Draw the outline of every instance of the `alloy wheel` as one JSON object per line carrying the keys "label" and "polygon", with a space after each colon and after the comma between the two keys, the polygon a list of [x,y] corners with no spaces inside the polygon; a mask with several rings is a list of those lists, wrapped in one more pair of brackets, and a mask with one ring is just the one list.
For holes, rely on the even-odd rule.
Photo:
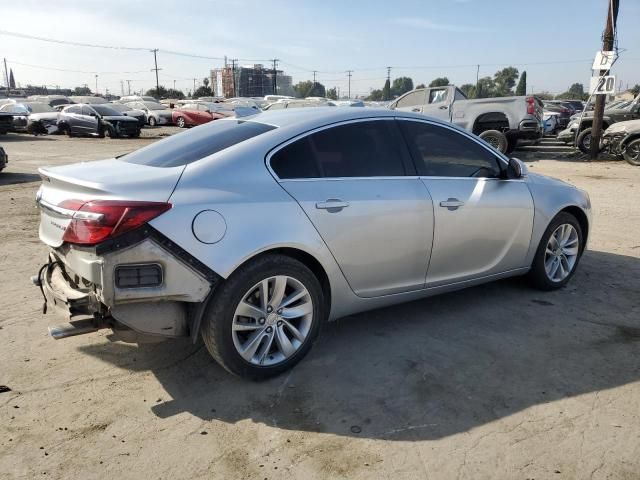
{"label": "alloy wheel", "polygon": [[294,278],[282,275],[267,278],[256,284],[244,295],[236,308],[233,318],[232,329],[233,342],[237,351],[245,361],[258,366],[270,366],[278,364],[293,356],[301,347],[309,334],[313,321],[313,303],[310,293],[302,283]]}
{"label": "alloy wheel", "polygon": [[544,260],[546,276],[553,282],[560,282],[567,278],[572,271],[576,263],[579,252],[579,238],[577,230],[569,223],[558,226],[554,231],[550,237],[546,247]]}

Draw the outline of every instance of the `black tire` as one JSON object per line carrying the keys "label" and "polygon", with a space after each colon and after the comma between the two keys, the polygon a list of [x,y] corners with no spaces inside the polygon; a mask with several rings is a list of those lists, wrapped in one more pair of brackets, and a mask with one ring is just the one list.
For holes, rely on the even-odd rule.
{"label": "black tire", "polygon": [[158,124],[157,123],[156,119],[152,116],[151,115],[148,119],[148,123],[150,127],[154,127]]}
{"label": "black tire", "polygon": [[[267,254],[241,267],[228,278],[216,291],[205,311],[202,321],[202,336],[205,344],[212,357],[230,373],[254,380],[263,380],[277,375],[293,367],[308,353],[326,319],[327,313],[323,291],[317,278],[304,264],[288,256],[273,254]],[[258,366],[244,359],[238,352],[234,344],[232,333],[232,325],[236,308],[246,294],[257,284],[265,279],[277,275],[286,275],[300,282],[309,292],[313,305],[312,323],[305,339],[296,352],[287,359],[271,366]]]}
{"label": "black tire", "polygon": [[139,138],[141,134],[141,130],[139,129],[137,130],[129,136],[132,138]]}
{"label": "black tire", "polygon": [[[528,274],[528,278],[533,287],[545,291],[555,290],[563,287],[573,276],[577,268],[584,249],[584,239],[582,230],[579,222],[574,216],[566,212],[561,212],[553,218],[544,233],[542,237],[534,258],[531,269]],[[578,255],[571,271],[562,281],[552,281],[547,274],[545,267],[545,258],[546,248],[551,236],[560,225],[569,224],[574,227],[578,235]]]}
{"label": "black tire", "polygon": [[513,153],[517,147],[518,143],[518,139],[514,137],[507,137],[507,147],[504,153],[509,154]]}
{"label": "black tire", "polygon": [[506,153],[508,145],[508,141],[505,134],[497,130],[487,130],[479,134],[479,137],[484,140],[495,148],[502,153]]}
{"label": "black tire", "polygon": [[69,125],[67,124],[63,124],[59,126],[59,129],[61,133],[66,135],[70,138],[74,136]]}
{"label": "black tire", "polygon": [[176,121],[176,125],[180,128],[186,128],[186,126],[187,126],[184,118],[182,117],[178,117]]}
{"label": "black tire", "polygon": [[[582,153],[589,154],[590,152],[591,134],[592,130],[591,128],[587,128],[582,131],[579,134],[576,141],[576,145]],[[602,151],[602,146],[601,148],[597,151]]]}
{"label": "black tire", "polygon": [[101,130],[99,134],[100,139],[101,138],[105,138],[106,137],[112,139],[116,137],[116,135],[112,127],[108,125],[104,125]]}
{"label": "black tire", "polygon": [[626,147],[623,155],[625,160],[630,164],[636,166],[640,166],[640,139],[637,139],[630,142]]}

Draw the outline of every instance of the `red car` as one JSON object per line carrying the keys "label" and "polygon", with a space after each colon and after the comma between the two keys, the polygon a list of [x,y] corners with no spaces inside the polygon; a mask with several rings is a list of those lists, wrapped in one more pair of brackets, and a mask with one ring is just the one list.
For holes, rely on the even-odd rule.
{"label": "red car", "polygon": [[233,111],[224,108],[219,104],[192,103],[186,104],[172,111],[172,121],[179,127],[184,128],[203,124],[218,119],[227,117],[233,115]]}

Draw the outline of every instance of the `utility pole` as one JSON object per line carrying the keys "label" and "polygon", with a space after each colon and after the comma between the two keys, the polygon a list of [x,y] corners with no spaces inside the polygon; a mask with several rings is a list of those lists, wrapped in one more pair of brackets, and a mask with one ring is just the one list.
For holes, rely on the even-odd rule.
{"label": "utility pole", "polygon": [[124,84],[123,80],[120,80],[121,88],[121,96],[124,96]]}
{"label": "utility pole", "polygon": [[98,74],[95,74],[95,90],[94,94],[97,95],[98,93]]}
{"label": "utility pole", "polygon": [[131,81],[133,80],[127,79],[126,81],[128,85],[128,95],[131,95]]}
{"label": "utility pole", "polygon": [[277,93],[277,63],[280,59],[272,59],[273,67],[273,94],[276,95]]}
{"label": "utility pole", "polygon": [[154,60],[155,68],[151,69],[151,71],[155,71],[156,81],[156,94],[159,99],[160,95],[159,90],[159,86],[158,71],[160,70],[157,65],[157,53],[158,49],[154,49],[150,51],[152,51],[154,55]]}
{"label": "utility pole", "polygon": [[[386,94],[385,93],[383,88],[383,100],[390,100],[390,96],[391,96],[390,91],[391,84],[390,81],[390,76],[391,68],[393,67],[388,66],[387,69],[387,81],[389,85],[389,90],[388,95]],[[385,98],[388,96],[389,98]]]}
{"label": "utility pole", "polygon": [[173,83],[173,89],[175,92],[176,86],[176,81],[174,78]]}
{"label": "utility pole", "polygon": [[7,95],[8,98],[10,95],[10,85],[6,58],[4,58],[4,65],[6,81]]}
{"label": "utility pole", "polygon": [[232,68],[232,72],[233,92],[233,96],[235,97],[240,96],[237,94],[236,85],[236,74],[235,76],[236,69],[236,65],[237,59],[231,59]]}
{"label": "utility pole", "polygon": [[[595,160],[598,156],[602,131],[605,97],[605,95],[597,95],[594,109],[590,145],[590,159]],[[609,4],[607,14],[606,26],[602,36],[603,44],[603,51],[612,51],[614,48],[616,23],[618,14],[619,4],[619,0],[609,0]],[[606,74],[608,70],[600,70],[598,75],[602,76]]]}
{"label": "utility pole", "polygon": [[478,89],[479,79],[479,70],[480,66],[478,63],[477,67],[476,80],[476,93]]}
{"label": "utility pole", "polygon": [[351,99],[351,79],[353,71],[351,70],[347,70],[348,82],[348,98]]}

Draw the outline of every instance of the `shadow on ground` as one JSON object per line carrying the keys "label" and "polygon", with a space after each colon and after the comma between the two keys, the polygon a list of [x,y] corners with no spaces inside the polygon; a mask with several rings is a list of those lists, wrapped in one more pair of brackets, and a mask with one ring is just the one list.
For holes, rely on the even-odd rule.
{"label": "shadow on ground", "polygon": [[38,174],[24,173],[17,173],[4,171],[0,173],[0,186],[39,181],[42,180]]}
{"label": "shadow on ground", "polygon": [[198,417],[232,423],[247,419],[284,429],[331,433],[338,435],[395,440],[435,439],[462,432],[539,404],[618,386],[640,380],[640,258],[588,251],[573,281],[561,291],[548,293],[532,290],[520,279],[507,280],[420,301],[361,314],[328,325],[312,352],[291,373],[263,383],[251,383],[231,376],[211,360],[203,346],[174,341],[144,348],[120,343],[85,346],[82,350],[120,368],[153,372],[172,399],[152,407],[153,412],[163,419],[186,411]]}

